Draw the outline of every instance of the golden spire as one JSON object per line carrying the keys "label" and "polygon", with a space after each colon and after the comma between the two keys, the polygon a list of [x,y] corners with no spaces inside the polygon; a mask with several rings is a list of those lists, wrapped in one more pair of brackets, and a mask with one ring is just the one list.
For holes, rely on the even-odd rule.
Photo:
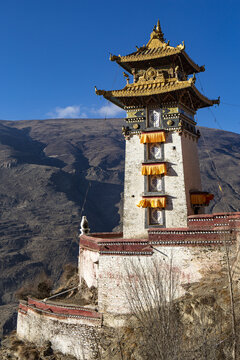
{"label": "golden spire", "polygon": [[154,30],[155,30],[156,35],[157,34],[160,41],[165,42],[164,35],[161,28],[159,19],[158,18],[157,25]]}
{"label": "golden spire", "polygon": [[[162,46],[167,43],[165,43],[164,35],[161,29],[160,22],[158,19],[157,24],[158,25],[155,25],[152,32],[150,36],[150,39],[147,45],[148,48],[157,48]],[[169,45],[169,44],[170,43],[166,44]]]}

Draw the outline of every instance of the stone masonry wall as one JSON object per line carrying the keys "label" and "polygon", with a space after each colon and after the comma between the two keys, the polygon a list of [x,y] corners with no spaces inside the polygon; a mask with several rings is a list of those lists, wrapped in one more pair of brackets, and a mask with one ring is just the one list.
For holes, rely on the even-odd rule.
{"label": "stone masonry wall", "polygon": [[[178,246],[174,247],[168,246],[160,246],[156,245],[153,247],[160,250],[160,251],[168,256],[168,258],[165,257],[165,262],[172,258],[173,266],[173,270],[178,273],[181,285],[187,284],[200,281],[200,279],[212,271],[220,271],[223,262],[225,251],[224,246],[210,246],[200,247],[196,246],[194,247]],[[159,253],[160,257],[164,258],[164,256]],[[182,288],[179,293],[184,292]]]}
{"label": "stone masonry wall", "polygon": [[138,257],[136,256],[121,256],[113,255],[115,256],[107,255],[108,256],[101,255],[99,265],[99,283],[98,300],[99,312],[108,313],[114,315],[120,315],[129,314],[130,310],[126,294],[126,284],[127,280],[126,273],[126,269],[130,268],[130,264],[135,263],[141,262],[144,267],[148,266],[151,261],[151,257],[145,256]]}
{"label": "stone masonry wall", "polygon": [[94,326],[94,323],[90,320],[78,318],[61,318],[47,315],[43,313],[28,309],[27,314],[20,311],[18,313],[17,330],[17,334],[20,339],[27,340],[41,346],[46,341],[51,341],[53,349],[60,351],[64,354],[74,356],[80,360],[91,360],[95,358],[96,350],[96,339],[98,326]]}
{"label": "stone masonry wall", "polygon": [[[181,285],[199,281],[203,277],[210,271],[219,271],[223,262],[224,252],[224,247],[213,246],[197,247],[185,247],[177,246],[175,247],[154,245],[154,252],[153,256],[119,256],[101,255],[99,263],[99,311],[115,315],[126,314],[130,312],[126,292],[126,268],[131,268],[132,263],[141,263],[145,269],[149,269],[154,258],[161,259],[168,267],[170,263],[170,259],[172,259],[172,266],[173,270],[179,279],[178,296],[183,295],[185,291]],[[136,277],[136,274],[132,274],[132,278]],[[157,251],[159,249],[161,253]]]}

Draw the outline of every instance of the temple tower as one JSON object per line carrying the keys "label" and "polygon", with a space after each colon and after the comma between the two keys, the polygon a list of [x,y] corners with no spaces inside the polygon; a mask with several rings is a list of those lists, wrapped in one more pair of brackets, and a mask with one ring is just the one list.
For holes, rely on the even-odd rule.
{"label": "temple tower", "polygon": [[127,83],[123,89],[108,91],[96,89],[96,93],[103,96],[108,100],[127,111],[126,124],[121,130],[126,140],[124,198],[123,225],[123,238],[139,238],[146,237],[149,228],[168,227],[172,228],[187,227],[187,215],[204,212],[204,206],[208,205],[213,196],[202,191],[197,147],[197,143],[200,133],[196,129],[195,114],[198,109],[218,104],[220,100],[210,100],[201,94],[195,86],[195,74],[205,70],[203,66],[199,66],[191,60],[185,51],[184,43],[173,48],[165,40],[159,21],[151,33],[149,42],[132,53],[125,56],[110,56],[110,60],[116,62],[134,78],[130,84],[130,76],[124,72]]}

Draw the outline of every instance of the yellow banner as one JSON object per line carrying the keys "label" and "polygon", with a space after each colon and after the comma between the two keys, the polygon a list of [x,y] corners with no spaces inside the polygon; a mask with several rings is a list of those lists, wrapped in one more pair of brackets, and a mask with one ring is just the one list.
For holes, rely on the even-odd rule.
{"label": "yellow banner", "polygon": [[142,165],[142,175],[159,175],[163,174],[166,175],[167,173],[167,168],[165,163],[161,163],[163,164],[151,165]]}
{"label": "yellow banner", "polygon": [[165,208],[166,206],[166,197],[157,197],[159,198],[154,198],[142,199],[137,205],[138,207],[147,208]]}
{"label": "yellow banner", "polygon": [[210,201],[214,198],[214,195],[209,193],[210,194],[191,194],[191,203],[194,205],[204,205],[204,204],[208,205]]}
{"label": "yellow banner", "polygon": [[141,143],[154,143],[165,142],[166,140],[165,132],[161,131],[162,132],[146,133],[141,134],[140,144]]}

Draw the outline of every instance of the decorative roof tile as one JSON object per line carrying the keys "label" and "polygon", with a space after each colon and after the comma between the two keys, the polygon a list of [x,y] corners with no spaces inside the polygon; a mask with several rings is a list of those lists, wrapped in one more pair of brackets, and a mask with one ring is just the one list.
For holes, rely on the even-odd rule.
{"label": "decorative roof tile", "polygon": [[95,89],[97,95],[103,95],[107,99],[111,101],[124,108],[125,104],[121,100],[121,98],[138,97],[155,95],[159,95],[167,93],[174,92],[182,90],[187,90],[191,91],[192,95],[199,99],[199,104],[198,108],[214,105],[212,104],[219,104],[219,99],[215,100],[211,100],[206,97],[198,91],[194,84],[196,79],[193,77],[188,80],[180,81],[176,78],[168,79],[164,81],[159,80],[139,81],[131,84],[127,84],[123,89],[118,90],[114,90],[108,91]]}
{"label": "decorative roof tile", "polygon": [[124,56],[118,55],[118,56],[110,54],[110,60],[115,61],[121,66],[132,74],[133,67],[138,65],[137,63],[151,60],[160,59],[167,57],[178,55],[180,56],[182,64],[186,69],[185,70],[186,73],[191,74],[194,72],[200,72],[205,70],[204,66],[199,66],[189,57],[185,51],[185,46],[184,42],[180,44],[175,47],[169,45],[169,41],[165,42],[164,36],[160,26],[159,19],[156,27],[155,26],[150,36],[150,39],[148,43],[139,48],[137,46],[137,51],[136,51]]}

